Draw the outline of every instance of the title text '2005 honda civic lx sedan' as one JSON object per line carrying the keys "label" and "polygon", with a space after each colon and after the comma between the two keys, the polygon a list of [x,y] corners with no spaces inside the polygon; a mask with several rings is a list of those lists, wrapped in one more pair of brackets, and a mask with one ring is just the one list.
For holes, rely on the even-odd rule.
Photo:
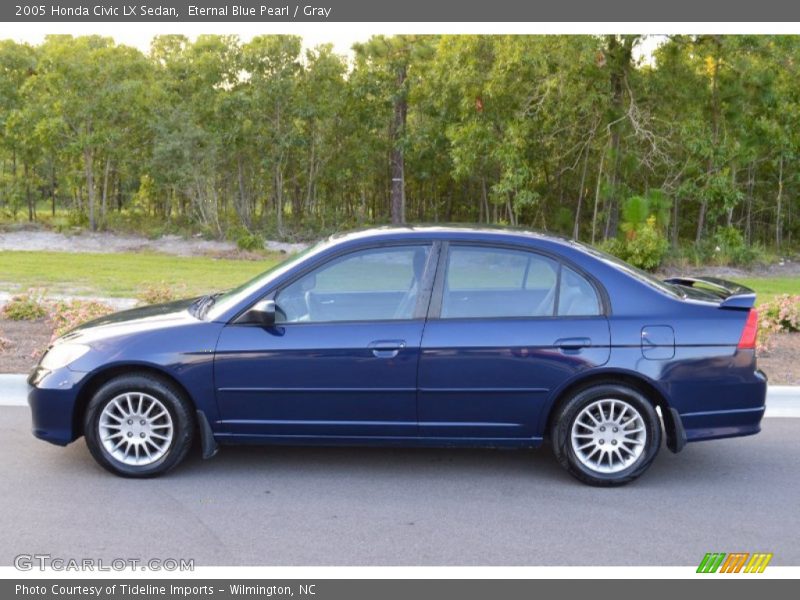
{"label": "title text '2005 honda civic lx sedan'", "polygon": [[83,435],[94,458],[106,469],[124,476],[141,477],[162,474],[182,461],[196,436],[207,458],[225,443],[535,447],[548,440],[563,467],[584,483],[617,486],[639,477],[655,459],[663,440],[674,453],[690,442],[758,433],[765,406],[766,376],[755,367],[757,321],[752,290],[713,278],[679,278],[661,281],[579,243],[541,234],[510,230],[410,227],[373,230],[330,238],[234,290],[205,297],[124,311],[83,325],[54,342],[29,378],[34,435],[62,446]]}

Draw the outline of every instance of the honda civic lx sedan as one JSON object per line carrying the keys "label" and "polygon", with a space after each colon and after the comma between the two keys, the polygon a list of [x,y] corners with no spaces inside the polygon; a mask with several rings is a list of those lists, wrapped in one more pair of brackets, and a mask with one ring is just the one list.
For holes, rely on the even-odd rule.
{"label": "honda civic lx sedan", "polygon": [[62,446],[83,435],[94,458],[105,468],[122,476],[143,477],[164,473],[183,460],[195,438],[208,458],[224,443],[286,444],[535,447],[548,440],[562,467],[585,483],[608,486],[627,483],[642,474],[653,462],[663,442],[674,453],[690,442],[758,433],[765,406],[766,376],[755,367],[757,318],[752,290],[713,278],[679,278],[661,281],[579,243],[546,235],[510,230],[414,227],[378,229],[330,238],[229,292],[125,311],[84,324],[54,342],[29,378],[34,435]]}

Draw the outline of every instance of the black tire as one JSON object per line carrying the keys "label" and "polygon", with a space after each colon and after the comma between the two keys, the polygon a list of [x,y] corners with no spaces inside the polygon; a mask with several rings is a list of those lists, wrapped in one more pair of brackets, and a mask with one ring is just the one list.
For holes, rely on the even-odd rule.
{"label": "black tire", "polygon": [[[148,374],[131,374],[117,377],[109,381],[99,388],[88,404],[84,417],[84,434],[89,451],[97,462],[108,471],[120,476],[134,478],[154,477],[165,473],[182,461],[190,450],[195,432],[195,424],[192,407],[183,394],[167,381]],[[100,440],[99,421],[104,409],[114,398],[129,392],[141,392],[156,398],[167,410],[172,420],[173,434],[167,450],[160,458],[147,465],[130,465],[122,462],[110,454]]]}
{"label": "black tire", "polygon": [[[661,423],[652,403],[639,391],[626,385],[605,383],[578,390],[561,404],[553,420],[550,434],[553,450],[560,464],[573,476],[584,483],[595,486],[607,487],[624,485],[638,478],[652,463],[659,451],[662,439]],[[643,451],[635,461],[624,469],[614,473],[605,473],[589,468],[578,458],[571,442],[571,433],[574,423],[584,408],[601,399],[622,400],[637,410],[643,421],[646,435]]]}

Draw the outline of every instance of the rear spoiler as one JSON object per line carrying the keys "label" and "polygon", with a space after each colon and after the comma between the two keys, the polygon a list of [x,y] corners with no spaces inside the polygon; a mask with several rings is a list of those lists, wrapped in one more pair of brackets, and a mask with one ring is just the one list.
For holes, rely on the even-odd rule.
{"label": "rear spoiler", "polygon": [[668,283],[685,287],[692,287],[705,288],[721,298],[720,308],[747,309],[753,308],[756,298],[756,293],[751,289],[734,282],[713,277],[675,277],[664,280]]}

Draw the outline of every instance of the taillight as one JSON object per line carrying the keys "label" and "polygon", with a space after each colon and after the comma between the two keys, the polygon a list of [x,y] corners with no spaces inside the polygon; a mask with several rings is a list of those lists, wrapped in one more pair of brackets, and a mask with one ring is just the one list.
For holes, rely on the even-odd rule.
{"label": "taillight", "polygon": [[738,349],[755,349],[757,336],[758,324],[758,311],[752,308],[749,313],[743,330],[738,345]]}

